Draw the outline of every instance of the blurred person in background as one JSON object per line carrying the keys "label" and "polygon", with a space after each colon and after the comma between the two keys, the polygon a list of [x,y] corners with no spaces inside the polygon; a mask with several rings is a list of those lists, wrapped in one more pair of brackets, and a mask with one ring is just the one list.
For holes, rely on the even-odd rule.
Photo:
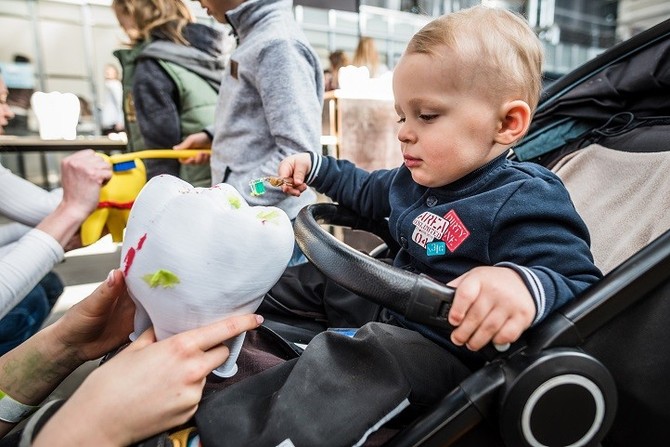
{"label": "blurred person in background", "polygon": [[[114,51],[123,68],[123,101],[129,150],[172,148],[189,135],[200,131],[214,121],[214,113],[225,62],[223,51],[223,35],[213,28],[196,23],[188,7],[180,0],[113,0],[112,7],[120,24],[129,38],[130,49]],[[173,159],[145,160],[148,179],[159,174],[169,174],[180,177],[195,186],[210,187],[212,183],[209,164],[183,164]]]}
{"label": "blurred person in background", "polygon": [[13,63],[6,67],[12,71],[4,74],[8,77],[5,82],[9,89],[9,93],[7,99],[7,104],[11,107],[14,117],[5,127],[4,132],[8,134],[20,136],[25,136],[33,134],[31,127],[31,97],[34,92],[35,82],[32,63],[29,57],[22,54],[15,54],[13,57]]}
{"label": "blurred person in background", "polygon": [[[101,185],[112,177],[112,167],[92,150],[81,150],[67,157],[61,163],[61,188],[49,192],[11,172],[0,164],[0,214],[13,221],[0,226],[0,354],[7,352],[37,332],[63,290],[63,285],[57,275],[51,271],[54,266],[64,259],[64,251],[81,246],[79,228],[88,215],[97,208]],[[0,72],[0,131],[14,116],[7,104],[7,89]]]}
{"label": "blurred person in background", "polygon": [[382,63],[373,38],[365,36],[362,36],[359,41],[355,51],[352,64],[359,67],[365,66],[369,69],[370,78],[377,78],[389,71],[388,67]]}
{"label": "blurred person in background", "polygon": [[327,91],[334,90],[339,88],[339,69],[343,67],[347,66],[351,64],[349,57],[343,50],[335,50],[329,54],[329,61],[330,65],[329,69],[329,73],[325,81],[325,90]]}
{"label": "blurred person in background", "polygon": [[[208,128],[185,139],[177,149],[212,147],[211,163],[213,183],[225,182],[236,188],[251,206],[277,206],[286,212],[290,219],[294,220],[299,210],[316,201],[316,193],[312,191],[298,198],[286,195],[279,188],[268,188],[263,195],[252,195],[248,182],[276,174],[280,161],[293,153],[320,152],[324,87],[323,70],[318,57],[294,17],[292,0],[198,0],[209,15],[220,22],[230,24],[238,40],[238,45],[233,52],[222,82],[216,112],[216,119]],[[305,263],[306,259],[296,244],[291,265]]]}
{"label": "blurred person in background", "polygon": [[104,88],[103,101],[101,109],[101,123],[103,136],[112,133],[117,133],[124,130],[124,117],[122,101],[122,84],[119,70],[114,64],[106,64],[104,68]]}
{"label": "blurred person in background", "polygon": [[9,92],[7,87],[2,77],[2,73],[0,71],[0,135],[5,133],[5,129],[8,125],[11,120],[14,119],[15,115],[8,102],[8,98]]}

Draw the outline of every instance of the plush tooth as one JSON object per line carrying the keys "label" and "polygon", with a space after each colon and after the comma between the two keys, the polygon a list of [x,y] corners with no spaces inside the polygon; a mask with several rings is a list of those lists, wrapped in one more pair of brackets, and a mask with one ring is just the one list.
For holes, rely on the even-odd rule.
{"label": "plush tooth", "polygon": [[[130,294],[137,304],[134,336],[138,335],[152,324],[158,339],[217,321],[232,315],[255,312],[265,294],[277,281],[289,262],[294,246],[294,235],[289,217],[277,207],[249,206],[239,192],[229,185],[220,184],[210,188],[196,188],[176,177],[163,175],[151,179],[140,192],[131,210],[126,229],[121,257],[121,265]],[[237,370],[236,362],[244,335],[227,342],[231,352],[229,359],[213,372],[224,377],[233,376]]]}

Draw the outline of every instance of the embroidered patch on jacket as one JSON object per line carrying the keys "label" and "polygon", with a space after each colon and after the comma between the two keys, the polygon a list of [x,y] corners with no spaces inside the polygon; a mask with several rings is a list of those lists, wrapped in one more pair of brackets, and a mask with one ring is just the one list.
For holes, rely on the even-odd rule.
{"label": "embroidered patch on jacket", "polygon": [[239,65],[237,61],[233,60],[231,60],[230,63],[230,73],[233,78],[237,80],[238,78],[238,69]]}
{"label": "embroidered patch on jacket", "polygon": [[441,241],[432,242],[428,243],[426,247],[426,252],[427,256],[441,256],[446,254],[446,246],[445,242],[440,240]]}
{"label": "embroidered patch on jacket", "polygon": [[427,248],[427,244],[435,240],[440,240],[445,234],[449,225],[449,221],[439,216],[429,212],[424,212],[413,220],[413,225],[416,226],[412,235],[412,240],[424,248]]}
{"label": "embroidered patch on jacket", "polygon": [[450,210],[444,217],[449,223],[449,224],[445,233],[441,238],[446,244],[450,252],[454,252],[465,240],[471,234],[462,222],[454,210]]}

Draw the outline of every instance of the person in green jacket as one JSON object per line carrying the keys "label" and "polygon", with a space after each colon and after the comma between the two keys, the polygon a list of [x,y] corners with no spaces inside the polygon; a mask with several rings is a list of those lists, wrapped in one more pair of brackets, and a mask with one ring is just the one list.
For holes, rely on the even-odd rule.
{"label": "person in green jacket", "polygon": [[[145,149],[172,148],[190,134],[198,132],[213,122],[219,87],[225,64],[223,49],[223,35],[213,28],[196,23],[188,7],[180,0],[113,0],[112,5],[120,24],[128,36],[130,48],[114,51],[123,68],[124,108],[129,151],[135,151]],[[172,159],[151,159],[146,161],[148,178],[161,174],[171,174],[182,178],[195,186],[210,187],[212,183],[209,164],[182,164]]]}

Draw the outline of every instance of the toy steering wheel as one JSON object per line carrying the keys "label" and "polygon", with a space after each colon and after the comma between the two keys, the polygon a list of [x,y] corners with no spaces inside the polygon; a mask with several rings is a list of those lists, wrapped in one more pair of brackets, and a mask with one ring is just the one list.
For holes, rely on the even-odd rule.
{"label": "toy steering wheel", "polygon": [[377,222],[364,219],[342,206],[330,203],[320,203],[307,206],[300,211],[294,225],[297,243],[308,259],[322,272],[341,286],[355,293],[387,308],[403,315],[410,320],[437,327],[452,328],[447,319],[455,290],[422,274],[416,274],[394,267],[354,249],[327,232],[320,224],[340,226],[367,231],[377,235],[390,245],[396,243],[390,237],[387,221]]}

